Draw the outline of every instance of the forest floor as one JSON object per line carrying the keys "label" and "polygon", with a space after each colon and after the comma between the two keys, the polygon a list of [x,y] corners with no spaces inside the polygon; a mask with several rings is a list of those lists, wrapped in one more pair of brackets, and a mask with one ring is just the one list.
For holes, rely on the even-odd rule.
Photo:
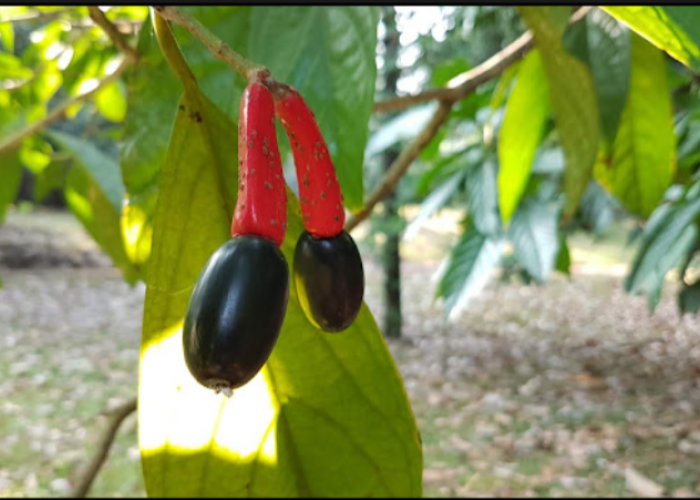
{"label": "forest floor", "polygon": [[[700,322],[694,317],[680,318],[674,304],[675,283],[669,282],[655,314],[650,317],[645,298],[625,295],[621,285],[632,250],[624,247],[622,232],[615,229],[594,246],[592,238],[581,234],[572,239],[573,278],[555,276],[546,287],[494,283],[451,323],[443,322],[441,303],[433,303],[434,275],[446,245],[454,239],[449,217],[432,223],[402,249],[404,339],[388,342],[404,380],[421,432],[424,450],[424,496],[646,496],[656,494],[679,497],[700,497]],[[0,230],[0,442],[0,496],[67,496],[107,422],[101,412],[127,401],[135,392],[144,286],[128,287],[70,215],[45,211],[29,214],[11,214]],[[133,415],[127,419],[91,491],[92,496],[144,496]],[[381,324],[381,274],[366,242],[362,245],[366,268],[368,304]]]}

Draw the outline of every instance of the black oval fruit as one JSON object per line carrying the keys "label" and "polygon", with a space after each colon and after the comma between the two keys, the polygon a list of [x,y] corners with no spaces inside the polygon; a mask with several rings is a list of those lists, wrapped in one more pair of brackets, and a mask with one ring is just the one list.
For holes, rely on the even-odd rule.
{"label": "black oval fruit", "polygon": [[255,376],[268,359],[277,340],[285,316],[289,291],[289,274],[287,262],[274,242],[261,237],[246,235],[232,238],[221,246],[209,259],[201,273],[193,290],[184,322],[183,335],[185,359],[189,370],[198,382],[207,387],[230,394],[231,390],[243,385]]}
{"label": "black oval fruit", "polygon": [[364,272],[361,258],[354,239],[344,230],[336,236],[329,238],[315,238],[305,230],[297,242],[294,258],[294,282],[301,306],[310,321],[327,332],[338,332],[347,328],[356,318],[362,305],[364,289]]}

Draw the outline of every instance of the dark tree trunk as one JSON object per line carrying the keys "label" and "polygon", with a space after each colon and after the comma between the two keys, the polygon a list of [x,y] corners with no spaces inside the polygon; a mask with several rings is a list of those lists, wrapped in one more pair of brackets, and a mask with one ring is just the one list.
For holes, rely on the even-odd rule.
{"label": "dark tree trunk", "polygon": [[[386,240],[382,252],[382,261],[384,269],[384,296],[385,312],[383,333],[388,337],[396,338],[401,337],[402,322],[401,301],[400,248],[400,231],[396,222],[398,215],[398,204],[394,192],[384,202],[384,220]],[[399,47],[399,35],[396,25],[396,14],[393,7],[386,6],[382,8],[383,20],[386,27],[384,42],[385,51],[384,56],[385,82],[384,91],[388,97],[396,94],[397,84],[401,71],[397,67]],[[383,165],[386,172],[398,155],[397,149],[393,148],[383,152]]]}

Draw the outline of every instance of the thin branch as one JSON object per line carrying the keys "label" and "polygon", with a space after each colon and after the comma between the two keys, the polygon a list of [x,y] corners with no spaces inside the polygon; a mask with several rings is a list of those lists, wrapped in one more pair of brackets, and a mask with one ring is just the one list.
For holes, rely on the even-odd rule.
{"label": "thin branch", "polygon": [[263,66],[247,60],[227,45],[224,41],[219,38],[194,18],[183,12],[179,8],[172,6],[155,6],[152,8],[166,20],[181,26],[202,42],[213,55],[233,68],[240,74],[249,81],[257,79],[257,75],[262,74],[269,75],[269,71]]}
{"label": "thin branch", "polygon": [[89,14],[94,23],[101,27],[102,29],[112,41],[120,51],[124,53],[127,57],[135,61],[139,58],[139,54],[132,46],[128,44],[122,34],[118,29],[97,6],[88,6]]}
{"label": "thin branch", "polygon": [[79,479],[79,483],[73,491],[72,497],[79,498],[84,498],[87,494],[94,481],[98,472],[105,462],[118,430],[125,419],[137,409],[137,400],[135,397],[112,412],[111,411],[109,424],[98,445],[97,453],[92,458],[85,471]]}
{"label": "thin branch", "polygon": [[452,108],[452,102],[442,101],[428,123],[411,144],[401,152],[399,156],[392,164],[378,185],[366,201],[364,207],[345,222],[345,230],[350,231],[369,215],[376,204],[390,194],[413,161],[419,156],[421,152],[431,141],[448,118]]}
{"label": "thin branch", "polygon": [[40,21],[49,22],[59,18],[64,14],[75,9],[75,7],[68,7],[60,9],[46,12],[38,11],[33,11],[27,14],[11,18],[0,19],[0,23],[13,23],[29,21]]}
{"label": "thin branch", "polygon": [[[369,216],[375,206],[393,191],[412,163],[432,140],[449,117],[450,112],[455,103],[463,99],[475,91],[478,86],[502,74],[504,70],[517,61],[534,46],[531,32],[526,32],[507,47],[478,66],[450,80],[446,88],[426,94],[432,97],[418,102],[424,102],[438,98],[440,105],[427,124],[412,143],[407,146],[391,166],[375,189],[368,198],[363,208],[348,219],[345,225],[345,230],[350,231]],[[393,99],[384,103],[394,102],[392,109],[402,109],[416,103],[417,95],[406,98]],[[593,7],[582,7],[573,14],[569,22],[573,23],[583,18]],[[440,90],[439,97],[433,96]]]}
{"label": "thin branch", "polygon": [[504,70],[522,57],[532,46],[533,42],[530,34],[526,33],[500,52],[496,54],[480,65],[454,79],[458,82],[455,87],[443,89],[439,106],[428,123],[418,135],[414,141],[405,148],[389,169],[379,184],[368,198],[363,209],[350,217],[344,227],[348,232],[368,217],[376,204],[390,194],[413,162],[433,139],[441,127],[447,120],[454,104],[476,90],[478,86],[500,75]]}
{"label": "thin branch", "polygon": [[50,112],[42,119],[29,125],[28,126],[12,135],[2,142],[0,142],[0,154],[18,147],[24,139],[44,129],[49,125],[62,118],[68,109],[75,104],[87,100],[109,84],[117,80],[131,64],[131,60],[127,57],[125,57],[115,71],[111,74],[101,79],[98,83],[92,90],[85,92],[65,101],[65,102]]}
{"label": "thin branch", "polygon": [[[497,57],[508,57],[512,51],[522,55],[532,47],[533,42],[531,32],[526,32],[502,51],[478,66],[451,79],[444,88],[426,90],[418,94],[388,99],[374,104],[373,112],[377,113],[397,111],[419,104],[436,100],[448,100],[460,99],[472,92],[473,80],[481,77],[483,72],[488,71],[487,64],[495,65],[499,63]],[[577,9],[570,19],[569,23],[575,23],[584,17],[594,7],[586,6]],[[477,86],[491,79],[491,77],[477,82]]]}

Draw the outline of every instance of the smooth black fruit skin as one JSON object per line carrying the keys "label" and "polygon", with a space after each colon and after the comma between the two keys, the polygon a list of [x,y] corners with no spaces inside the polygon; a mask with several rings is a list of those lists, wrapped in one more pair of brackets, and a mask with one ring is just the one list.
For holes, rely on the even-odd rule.
{"label": "smooth black fruit skin", "polygon": [[364,290],[364,274],[362,261],[357,246],[348,232],[344,230],[336,236],[329,238],[316,238],[306,231],[302,233],[296,245],[293,265],[294,282],[301,306],[310,321],[327,332],[339,332],[350,326],[357,316],[362,305]]}
{"label": "smooth black fruit skin", "polygon": [[268,359],[277,340],[285,316],[289,293],[289,273],[287,263],[279,248],[270,240],[256,236],[245,235],[232,238],[221,246],[209,259],[201,273],[193,290],[184,322],[183,339],[185,358],[188,368],[197,381],[207,387],[217,390],[234,389],[243,385],[255,376]]}

